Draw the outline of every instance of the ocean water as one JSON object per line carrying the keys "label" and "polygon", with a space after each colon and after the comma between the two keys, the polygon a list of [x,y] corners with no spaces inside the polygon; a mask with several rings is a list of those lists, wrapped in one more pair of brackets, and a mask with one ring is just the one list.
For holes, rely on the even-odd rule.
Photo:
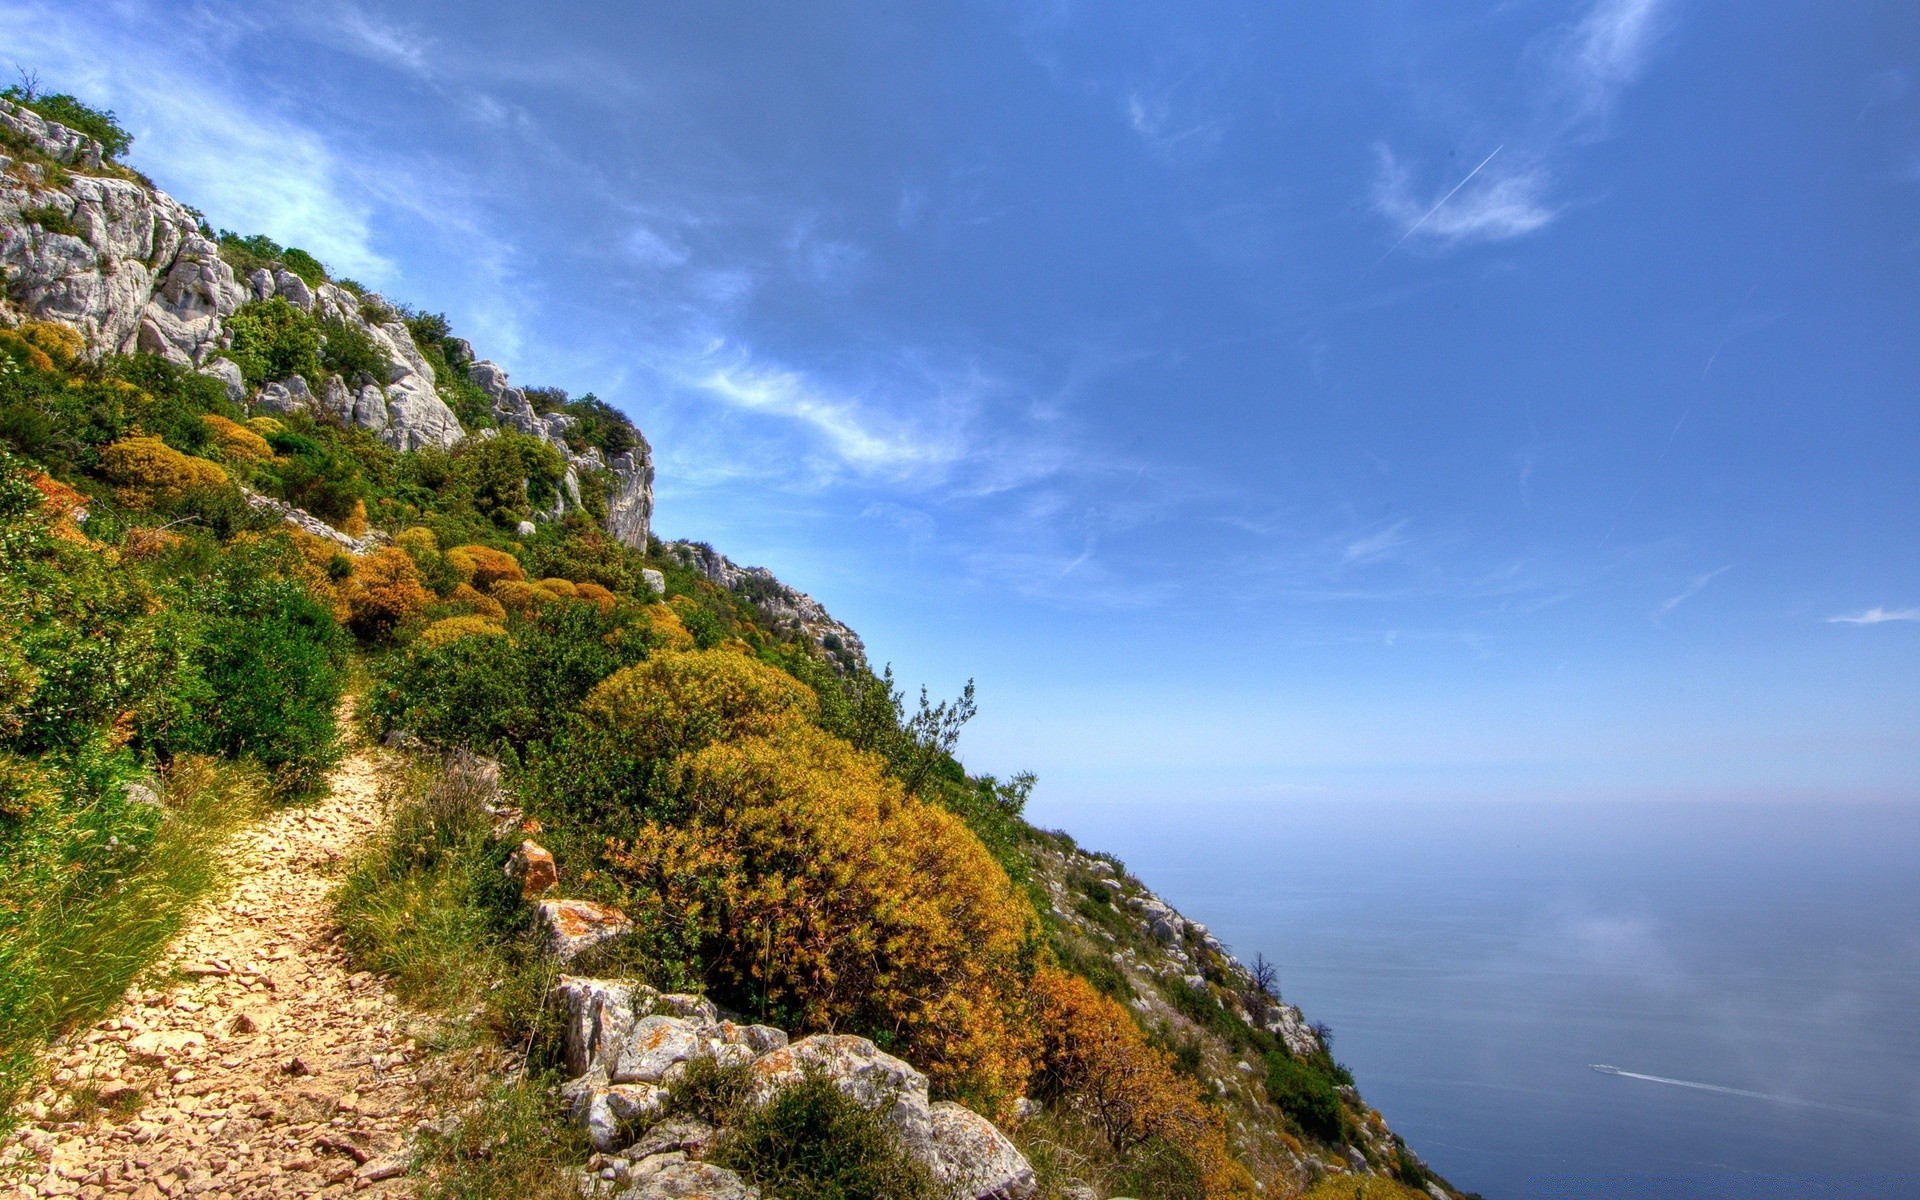
{"label": "ocean water", "polygon": [[1440,1173],[1491,1200],[1693,1200],[1710,1197],[1920,1198],[1920,805],[1287,801],[1169,804],[1036,803],[1032,818],[1120,856],[1139,877],[1250,960],[1256,951],[1279,963],[1283,996],[1335,1030],[1334,1054],[1354,1070],[1363,1093]]}

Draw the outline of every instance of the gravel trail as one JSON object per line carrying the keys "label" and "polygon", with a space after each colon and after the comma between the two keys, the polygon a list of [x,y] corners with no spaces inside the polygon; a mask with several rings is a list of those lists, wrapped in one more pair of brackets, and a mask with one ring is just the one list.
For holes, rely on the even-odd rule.
{"label": "gravel trail", "polygon": [[226,851],[230,884],[197,912],[166,954],[107,1019],[54,1048],[52,1084],[25,1107],[27,1120],[0,1153],[0,1197],[249,1198],[405,1194],[404,1155],[408,1138],[432,1113],[418,1072],[407,1014],[376,978],[350,968],[331,919],[328,896],[353,851],[385,823],[376,763],[364,752],[343,762],[324,801],[279,811],[234,837]]}

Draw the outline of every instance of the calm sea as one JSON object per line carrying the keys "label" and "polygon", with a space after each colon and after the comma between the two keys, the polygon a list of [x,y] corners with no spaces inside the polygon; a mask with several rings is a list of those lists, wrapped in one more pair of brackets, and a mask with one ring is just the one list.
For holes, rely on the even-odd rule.
{"label": "calm sea", "polygon": [[1490,1199],[1920,1198],[1920,805],[1391,803],[1291,801],[1167,806],[1036,803],[1033,818],[1121,856],[1138,876],[1249,959],[1257,950],[1280,964],[1283,995],[1335,1029],[1335,1054],[1354,1070],[1364,1094],[1438,1171]]}

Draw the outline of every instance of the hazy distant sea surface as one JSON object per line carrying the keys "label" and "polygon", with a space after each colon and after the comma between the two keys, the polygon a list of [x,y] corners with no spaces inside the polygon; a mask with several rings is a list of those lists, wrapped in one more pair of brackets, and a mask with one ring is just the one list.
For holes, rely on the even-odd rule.
{"label": "hazy distant sea surface", "polygon": [[[1920,805],[1386,803],[1286,802],[1155,805],[1038,804],[1032,817],[1120,857],[1146,882],[1249,959],[1259,950],[1280,964],[1283,996],[1335,1030],[1335,1055],[1354,1070],[1364,1094],[1439,1172],[1492,1200],[1531,1198],[1920,1197]],[[1608,1064],[1632,1075],[1595,1073],[1589,1064]]]}

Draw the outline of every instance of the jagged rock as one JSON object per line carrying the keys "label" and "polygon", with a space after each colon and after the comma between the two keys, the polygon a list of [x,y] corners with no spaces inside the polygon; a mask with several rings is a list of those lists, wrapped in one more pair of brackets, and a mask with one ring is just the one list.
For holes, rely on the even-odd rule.
{"label": "jagged rock", "polygon": [[685,565],[754,604],[777,627],[804,634],[834,658],[864,668],[866,661],[863,642],[851,628],[834,619],[816,599],[781,582],[771,571],[761,567],[740,567],[708,545],[694,542],[676,541],[665,544],[664,550]]}
{"label": "jagged rock", "polygon": [[286,299],[292,306],[304,312],[312,310],[314,303],[314,296],[306,281],[285,267],[275,269],[272,276],[274,294]]}
{"label": "jagged rock", "polygon": [[458,368],[464,368],[473,362],[475,357],[473,347],[467,339],[455,337],[447,337],[443,343],[443,354],[449,365]]}
{"label": "jagged rock", "polygon": [[253,412],[277,416],[315,412],[315,400],[305,380],[297,375],[285,380],[270,382],[263,385],[253,401]]}
{"label": "jagged rock", "polygon": [[759,1200],[759,1193],[730,1171],[702,1162],[676,1161],[642,1177],[619,1196],[619,1200]]}
{"label": "jagged rock", "polygon": [[388,409],[386,396],[377,385],[369,384],[363,386],[353,399],[349,418],[354,425],[377,433],[386,429],[388,422]]}
{"label": "jagged rock", "polygon": [[664,596],[666,589],[664,573],[652,568],[643,568],[641,574],[644,587],[649,591],[656,595]]}
{"label": "jagged rock", "polygon": [[986,1119],[960,1105],[944,1101],[930,1105],[931,1151],[929,1164],[940,1182],[957,1196],[979,1200],[1027,1200],[1036,1189],[1036,1178],[1029,1162],[1003,1133]]}
{"label": "jagged rock", "polygon": [[310,534],[330,540],[352,554],[367,554],[382,543],[374,536],[356,539],[336,529],[308,513],[282,501],[243,489],[243,495],[247,504],[257,510],[268,512]]}
{"label": "jagged rock", "polygon": [[627,1137],[626,1131],[660,1111],[664,1101],[664,1089],[648,1084],[615,1083],[595,1092],[589,1102],[585,1123],[591,1140],[598,1150],[616,1149]]}
{"label": "jagged rock", "polygon": [[706,1048],[704,1040],[693,1024],[679,1017],[652,1015],[639,1020],[624,1040],[610,1073],[611,1080],[616,1083],[658,1083],[666,1079],[671,1068],[700,1056]]}
{"label": "jagged rock", "polygon": [[46,119],[24,106],[0,99],[0,128],[29,141],[43,153],[61,163],[98,170],[102,162],[102,147],[98,141],[66,126]]}
{"label": "jagged rock", "polygon": [[587,950],[631,933],[633,928],[631,921],[618,909],[581,900],[558,899],[540,901],[537,906],[538,916],[546,935],[547,948],[563,964]]}
{"label": "jagged rock", "polygon": [[685,1019],[703,1026],[715,1025],[719,1020],[717,1006],[705,997],[682,993],[666,993],[658,996],[653,1002],[653,1011],[661,1012]]}
{"label": "jagged rock", "polygon": [[236,403],[243,402],[246,397],[247,391],[243,376],[237,364],[227,359],[217,357],[199,369],[200,373],[221,380],[226,388],[228,399]]}
{"label": "jagged rock", "polygon": [[568,1011],[565,1042],[567,1067],[572,1076],[584,1076],[593,1072],[610,1073],[612,1062],[640,1016],[649,1010],[658,993],[648,986],[629,981],[562,976],[554,991]]}
{"label": "jagged rock", "polygon": [[656,1124],[623,1152],[623,1157],[636,1162],[655,1155],[680,1151],[697,1157],[703,1154],[719,1132],[714,1126],[697,1118],[681,1116],[669,1118]]}
{"label": "jagged rock", "polygon": [[506,877],[519,883],[523,899],[534,899],[558,887],[557,868],[552,853],[530,840],[524,840],[510,856],[505,866]]}
{"label": "jagged rock", "polygon": [[790,1043],[785,1031],[765,1025],[738,1025],[730,1021],[722,1021],[719,1026],[721,1039],[727,1044],[746,1047],[756,1055],[783,1048]]}
{"label": "jagged rock", "polygon": [[824,1034],[807,1037],[758,1058],[753,1065],[752,1102],[766,1103],[782,1088],[802,1079],[809,1069],[818,1070],[834,1081],[841,1091],[866,1106],[884,1113],[910,1151],[925,1159],[930,1153],[932,1135],[926,1077],[907,1063],[878,1049],[870,1040],[853,1036]]}

